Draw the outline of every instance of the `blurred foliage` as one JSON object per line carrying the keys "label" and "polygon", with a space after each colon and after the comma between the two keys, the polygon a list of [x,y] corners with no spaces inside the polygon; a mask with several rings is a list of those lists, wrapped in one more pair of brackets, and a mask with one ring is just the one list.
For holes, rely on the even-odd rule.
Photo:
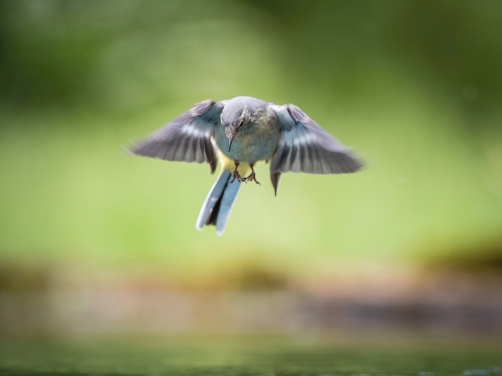
{"label": "blurred foliage", "polygon": [[44,268],[39,265],[32,267],[24,265],[20,266],[20,265],[2,263],[0,266],[0,291],[15,291],[19,292],[44,290],[50,287],[51,283],[51,272],[49,268]]}
{"label": "blurred foliage", "polygon": [[475,249],[458,247],[455,251],[455,257],[437,257],[429,266],[437,269],[446,267],[451,270],[487,273],[487,272],[496,273],[500,273],[502,270],[502,241],[498,242],[490,242],[486,244],[477,244]]}
{"label": "blurred foliage", "polygon": [[[502,4],[498,1],[318,1],[166,1],[0,0],[0,259],[15,263],[99,266],[117,268],[146,265],[166,267],[166,273],[196,276],[204,270],[255,260],[274,269],[301,272],[362,261],[415,263],[442,257],[455,257],[463,248],[475,255],[479,245],[493,244],[494,253],[500,252],[502,219],[502,89]],[[355,175],[326,177],[288,174],[283,179],[278,198],[274,198],[271,187],[244,186],[224,237],[219,239],[210,228],[198,234],[193,227],[199,208],[215,177],[208,174],[208,167],[126,157],[121,147],[154,130],[205,98],[223,99],[246,94],[278,103],[295,103],[337,137],[363,154],[369,168]],[[267,166],[259,166],[258,176],[268,176]]]}

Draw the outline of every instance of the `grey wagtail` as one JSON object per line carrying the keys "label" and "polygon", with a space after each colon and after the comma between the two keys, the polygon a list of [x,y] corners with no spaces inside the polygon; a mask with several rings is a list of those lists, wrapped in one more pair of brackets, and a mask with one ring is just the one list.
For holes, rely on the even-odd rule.
{"label": "grey wagtail", "polygon": [[351,173],[363,168],[362,162],[344,146],[304,113],[301,109],[294,105],[278,105],[251,97],[241,96],[231,99],[218,102],[207,100],[199,103],[170,123],[161,128],[132,149],[133,154],[172,161],[209,163],[213,174],[219,161],[222,166],[221,172],[203,204],[195,227],[200,231],[204,225],[216,225],[218,235],[222,235],[238,193],[243,182],[253,181],[259,185],[254,169],[255,164],[260,161],[270,162],[270,177],[276,196],[281,174],[287,172],[301,172],[315,174],[328,174]]}

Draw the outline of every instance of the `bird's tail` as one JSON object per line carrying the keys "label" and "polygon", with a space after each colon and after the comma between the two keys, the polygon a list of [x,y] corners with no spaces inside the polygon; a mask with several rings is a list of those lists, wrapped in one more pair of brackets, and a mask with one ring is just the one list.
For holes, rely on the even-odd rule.
{"label": "bird's tail", "polygon": [[232,181],[232,173],[227,169],[223,169],[218,179],[213,186],[206,199],[202,207],[195,227],[200,231],[204,225],[215,225],[217,229],[217,235],[221,236],[224,231],[233,206],[241,186],[241,182],[237,180]]}

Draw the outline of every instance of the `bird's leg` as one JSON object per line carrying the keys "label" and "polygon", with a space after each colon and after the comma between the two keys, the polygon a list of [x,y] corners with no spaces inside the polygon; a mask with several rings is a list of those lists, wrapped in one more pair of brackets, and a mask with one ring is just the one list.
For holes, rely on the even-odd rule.
{"label": "bird's leg", "polygon": [[252,171],[251,174],[246,177],[245,177],[242,179],[244,182],[253,181],[258,184],[261,185],[261,183],[256,180],[254,169],[254,165],[250,165]]}
{"label": "bird's leg", "polygon": [[235,160],[234,159],[235,168],[233,172],[233,179],[231,180],[231,184],[232,183],[237,179],[238,182],[245,181],[239,173],[238,171],[239,161]]}

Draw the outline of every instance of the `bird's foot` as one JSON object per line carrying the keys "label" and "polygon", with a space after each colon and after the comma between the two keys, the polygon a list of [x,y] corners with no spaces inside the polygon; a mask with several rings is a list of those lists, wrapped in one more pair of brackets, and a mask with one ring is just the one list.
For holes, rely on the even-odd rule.
{"label": "bird's foot", "polygon": [[254,171],[252,172],[251,173],[251,174],[246,177],[242,178],[243,181],[247,183],[249,181],[253,181],[259,185],[261,185],[262,184],[258,181],[256,179]]}
{"label": "bird's foot", "polygon": [[233,173],[233,179],[229,182],[232,183],[236,180],[239,182],[245,181],[245,178],[242,177],[237,170],[237,168],[236,168]]}

